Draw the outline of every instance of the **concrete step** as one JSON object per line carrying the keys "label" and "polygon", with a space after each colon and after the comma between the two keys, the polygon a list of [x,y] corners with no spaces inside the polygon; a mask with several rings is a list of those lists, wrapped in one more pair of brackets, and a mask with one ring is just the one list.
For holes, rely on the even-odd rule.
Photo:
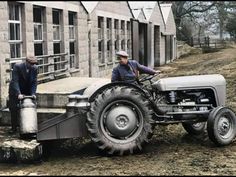
{"label": "concrete step", "polygon": [[[65,113],[66,111],[65,109],[53,108],[37,108],[37,114],[38,124],[44,121],[52,118],[61,114]],[[7,126],[11,125],[11,121],[9,109],[7,108],[3,110],[0,113],[0,125],[3,126]]]}
{"label": "concrete step", "polygon": [[70,78],[65,78],[45,83],[39,84],[37,88],[37,106],[40,108],[65,108],[65,106],[68,102],[68,96],[71,94],[83,94],[83,91],[88,87],[93,84],[100,83],[109,83],[111,79],[103,78],[99,78],[79,77],[68,77]]}
{"label": "concrete step", "polygon": [[43,153],[43,149],[42,144],[39,143],[34,139],[25,140],[19,139],[19,134],[9,135],[8,130],[9,132],[10,128],[10,127],[3,126],[5,127],[0,126],[0,162],[13,163],[33,163],[37,161],[38,161],[39,163],[42,158]]}

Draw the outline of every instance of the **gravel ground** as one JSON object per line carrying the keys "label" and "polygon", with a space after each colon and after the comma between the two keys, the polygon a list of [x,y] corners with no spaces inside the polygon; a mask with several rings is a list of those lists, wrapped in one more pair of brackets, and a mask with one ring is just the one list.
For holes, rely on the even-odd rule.
{"label": "gravel ground", "polygon": [[[145,146],[143,152],[137,154],[120,157],[121,156],[108,156],[101,154],[93,143],[88,139],[79,139],[69,140],[52,147],[52,154],[48,157],[43,159],[42,163],[32,164],[0,164],[0,175],[143,175],[232,175],[236,175],[236,141],[225,147],[216,147],[208,138],[207,132],[200,136],[190,136],[183,128],[181,124],[163,126],[156,126],[151,142]],[[236,66],[236,47],[235,46],[222,50],[218,52],[205,54],[197,54],[179,59],[174,62],[159,68],[162,72],[161,77],[200,74],[213,74],[217,73],[221,74],[226,78],[227,84],[227,105],[236,111],[236,98],[235,94],[236,84],[236,74],[235,70]]]}

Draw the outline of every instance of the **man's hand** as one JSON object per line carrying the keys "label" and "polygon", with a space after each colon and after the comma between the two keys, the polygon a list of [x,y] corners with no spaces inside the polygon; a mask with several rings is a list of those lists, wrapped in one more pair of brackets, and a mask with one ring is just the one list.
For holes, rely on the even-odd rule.
{"label": "man's hand", "polygon": [[37,97],[35,96],[37,95],[32,95],[32,96],[35,101]]}
{"label": "man's hand", "polygon": [[19,101],[20,100],[24,98],[24,95],[20,94],[18,96]]}

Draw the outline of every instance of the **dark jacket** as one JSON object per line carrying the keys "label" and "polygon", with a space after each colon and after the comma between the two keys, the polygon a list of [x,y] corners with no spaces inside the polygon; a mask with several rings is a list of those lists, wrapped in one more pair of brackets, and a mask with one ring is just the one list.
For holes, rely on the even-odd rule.
{"label": "dark jacket", "polygon": [[113,69],[112,74],[111,82],[122,81],[129,83],[132,83],[136,81],[138,74],[138,72],[142,73],[151,74],[151,75],[155,74],[155,70],[152,69],[140,64],[135,60],[128,60],[128,64],[127,65],[123,65],[119,64]]}
{"label": "dark jacket", "polygon": [[28,95],[34,95],[36,94],[37,84],[37,66],[33,66],[29,71],[27,74],[26,63],[24,62],[20,63],[16,63],[14,66],[12,73],[12,79],[9,86],[9,95],[17,97],[19,94]]}

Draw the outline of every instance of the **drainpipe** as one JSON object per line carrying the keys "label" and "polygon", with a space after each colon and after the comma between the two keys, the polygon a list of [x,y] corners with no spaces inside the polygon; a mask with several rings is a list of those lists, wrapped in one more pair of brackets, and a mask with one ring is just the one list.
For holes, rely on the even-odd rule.
{"label": "drainpipe", "polygon": [[92,60],[91,53],[92,43],[91,39],[92,41],[91,36],[91,26],[92,22],[91,21],[90,14],[88,14],[88,20],[87,18],[88,24],[88,56],[89,70],[89,77],[92,77]]}

